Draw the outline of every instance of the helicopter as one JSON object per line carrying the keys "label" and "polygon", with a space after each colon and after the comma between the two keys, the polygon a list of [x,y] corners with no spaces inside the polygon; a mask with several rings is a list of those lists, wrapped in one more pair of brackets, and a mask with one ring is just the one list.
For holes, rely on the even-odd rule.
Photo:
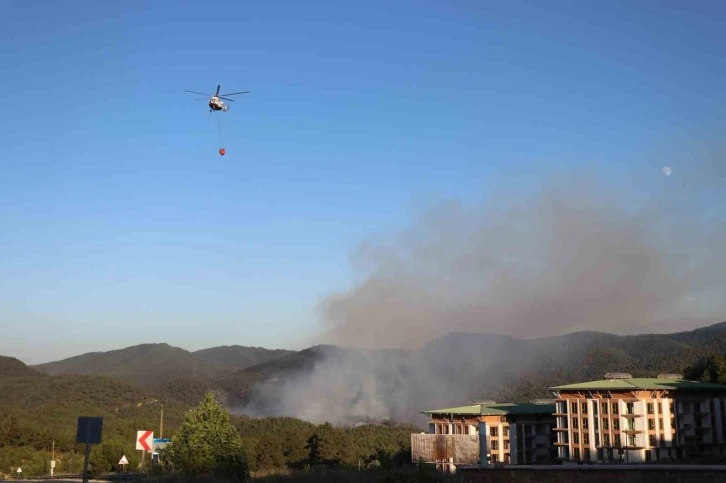
{"label": "helicopter", "polygon": [[208,103],[210,110],[210,112],[214,111],[218,111],[227,112],[230,107],[222,102],[222,99],[229,101],[234,101],[233,99],[229,99],[227,96],[250,93],[247,91],[224,94],[220,95],[219,93],[221,85],[218,85],[215,95],[211,95],[193,91],[185,90],[187,92],[202,95],[206,97],[194,100],[199,100],[208,99]]}

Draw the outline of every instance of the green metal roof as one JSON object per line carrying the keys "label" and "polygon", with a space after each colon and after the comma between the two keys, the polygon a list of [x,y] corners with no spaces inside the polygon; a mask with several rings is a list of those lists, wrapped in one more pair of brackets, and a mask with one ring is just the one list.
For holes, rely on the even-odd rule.
{"label": "green metal roof", "polygon": [[524,404],[504,403],[498,403],[496,404],[482,405],[480,404],[424,411],[422,413],[427,415],[442,414],[448,415],[450,414],[475,416],[480,415],[486,416],[495,415],[522,415],[553,414],[555,410],[555,404],[538,404],[528,403]]}
{"label": "green metal roof", "polygon": [[713,390],[726,392],[726,385],[694,381],[651,378],[632,378],[628,379],[601,380],[574,384],[551,387],[550,390],[594,390],[598,389],[609,390],[698,390]]}

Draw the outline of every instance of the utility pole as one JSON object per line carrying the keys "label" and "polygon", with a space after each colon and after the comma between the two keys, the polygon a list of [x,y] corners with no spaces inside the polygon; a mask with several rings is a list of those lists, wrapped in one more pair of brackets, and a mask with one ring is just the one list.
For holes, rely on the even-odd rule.
{"label": "utility pole", "polygon": [[54,453],[54,438],[52,441],[52,456],[50,470],[50,476],[53,477],[54,475],[55,460]]}
{"label": "utility pole", "polygon": [[163,438],[163,411],[164,409],[163,402],[162,400],[161,406],[160,425],[160,431],[159,438]]}

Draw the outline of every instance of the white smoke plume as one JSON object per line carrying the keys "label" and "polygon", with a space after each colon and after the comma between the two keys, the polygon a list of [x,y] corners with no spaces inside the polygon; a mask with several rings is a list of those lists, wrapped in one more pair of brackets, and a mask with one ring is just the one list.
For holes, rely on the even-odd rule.
{"label": "white smoke plume", "polygon": [[484,356],[480,345],[467,346],[466,341],[419,348],[452,332],[489,333],[527,339],[587,330],[623,334],[688,330],[726,319],[726,243],[724,213],[726,191],[718,163],[709,156],[704,163],[676,169],[666,178],[655,167],[653,178],[642,183],[610,184],[597,175],[559,174],[528,193],[493,193],[483,205],[469,207],[455,200],[432,207],[405,229],[384,241],[364,243],[353,256],[361,277],[350,289],[331,295],[321,305],[323,328],[320,342],[364,349],[407,349],[396,351],[342,351],[322,358],[313,370],[264,386],[246,412],[295,415],[312,421],[344,422],[351,416],[413,418],[419,411],[443,404],[465,404],[475,382],[460,375],[461,367],[447,367],[447,361],[469,361],[484,380],[492,375],[497,359],[494,354],[506,352],[508,337],[495,338]]}

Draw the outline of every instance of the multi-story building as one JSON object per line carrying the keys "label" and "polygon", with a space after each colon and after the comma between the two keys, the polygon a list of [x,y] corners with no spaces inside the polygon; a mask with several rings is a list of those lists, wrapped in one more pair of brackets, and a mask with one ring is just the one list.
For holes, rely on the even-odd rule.
{"label": "multi-story building", "polygon": [[488,463],[521,464],[537,464],[553,462],[557,455],[553,445],[555,434],[554,402],[548,400],[525,404],[497,403],[490,401],[473,402],[467,406],[449,408],[421,412],[430,418],[429,434],[457,434],[480,435],[480,428],[488,438]]}
{"label": "multi-story building", "polygon": [[634,378],[628,373],[607,373],[604,380],[560,386],[549,388],[555,394],[556,442],[558,458],[562,460],[637,463],[677,460],[709,455],[726,455],[726,385],[682,380],[678,375],[661,374],[656,378]]}

